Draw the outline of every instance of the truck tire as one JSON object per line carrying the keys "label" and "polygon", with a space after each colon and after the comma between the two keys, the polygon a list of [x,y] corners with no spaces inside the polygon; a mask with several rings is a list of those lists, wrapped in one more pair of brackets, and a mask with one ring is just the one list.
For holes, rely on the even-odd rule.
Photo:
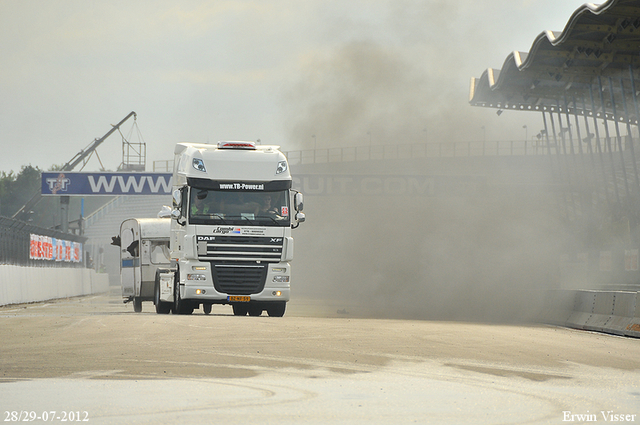
{"label": "truck tire", "polygon": [[248,309],[248,312],[250,316],[252,316],[256,317],[261,315],[263,310],[262,306],[250,305]]}
{"label": "truck tire", "polygon": [[202,306],[204,314],[207,315],[211,314],[212,309],[212,305],[210,304],[203,304]]}
{"label": "truck tire", "polygon": [[134,312],[138,313],[142,312],[142,301],[140,297],[135,297],[134,296],[133,301]]}
{"label": "truck tire", "polygon": [[172,307],[171,303],[160,301],[160,294],[159,281],[157,278],[154,287],[154,302],[157,315],[158,314],[167,314],[171,311],[171,307]]}
{"label": "truck tire", "polygon": [[272,317],[283,317],[286,309],[286,302],[276,302],[269,304],[266,309],[269,316]]}
{"label": "truck tire", "polygon": [[172,304],[168,302],[164,302],[160,300],[160,274],[169,271],[162,268],[162,270],[158,269],[155,276],[154,293],[154,301],[155,309],[157,314],[168,314],[171,310]]}
{"label": "truck tire", "polygon": [[232,304],[232,306],[233,312],[235,316],[246,316],[248,312],[248,306],[245,304]]}
{"label": "truck tire", "polygon": [[175,275],[174,288],[174,295],[173,314],[192,314],[194,309],[193,305],[188,301],[181,299],[180,292],[179,274],[179,270],[177,270]]}

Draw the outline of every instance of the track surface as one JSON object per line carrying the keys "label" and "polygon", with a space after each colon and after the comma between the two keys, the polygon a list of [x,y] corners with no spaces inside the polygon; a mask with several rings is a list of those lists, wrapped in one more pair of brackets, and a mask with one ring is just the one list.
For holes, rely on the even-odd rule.
{"label": "track surface", "polygon": [[604,416],[612,414],[640,424],[640,340],[552,327],[373,319],[351,315],[335,304],[293,299],[284,318],[232,316],[229,306],[216,306],[209,317],[198,310],[192,316],[156,315],[151,303],[144,303],[143,312],[137,315],[115,295],[104,295],[0,308],[0,412],[2,421],[12,422],[12,412],[34,412],[35,423],[44,422],[43,412],[50,412],[47,422],[61,422],[70,411],[93,424],[194,423],[354,424],[391,423],[525,424],[610,422]]}

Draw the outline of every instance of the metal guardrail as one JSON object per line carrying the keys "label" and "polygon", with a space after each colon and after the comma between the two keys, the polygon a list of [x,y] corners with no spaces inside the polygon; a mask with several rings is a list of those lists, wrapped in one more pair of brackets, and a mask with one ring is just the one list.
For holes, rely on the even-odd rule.
{"label": "metal guardrail", "polygon": [[[628,150],[629,140],[625,135],[623,143],[617,143],[615,137],[592,140],[590,145],[584,142],[580,147],[577,141],[550,140],[548,146],[546,140],[478,141],[454,142],[442,142],[403,144],[375,145],[284,151],[290,164],[301,164],[347,162],[393,159],[473,157],[495,156],[562,155],[578,154],[582,151],[586,154],[595,151],[595,145],[598,141],[604,153],[619,151],[621,145],[623,150]],[[153,162],[153,172],[171,172],[173,168],[173,160],[158,160]]]}
{"label": "metal guardrail", "polygon": [[511,156],[534,155],[541,155],[547,152],[546,143],[542,141],[477,141],[475,142],[452,142],[364,146],[354,147],[346,147],[291,151],[285,152],[290,164],[299,164],[361,161],[391,159],[434,158],[445,157]]}
{"label": "metal guardrail", "polygon": [[[344,147],[283,151],[290,164],[297,164],[364,161],[371,160],[450,157],[506,156],[541,155],[547,153],[546,141],[533,141],[515,140],[513,141],[489,141],[455,142],[422,143],[410,144],[374,145],[351,147]],[[173,167],[173,160],[158,160],[153,162],[153,172],[171,172]]]}
{"label": "metal guardrail", "polygon": [[172,172],[173,170],[173,165],[174,161],[172,160],[155,160],[157,161],[153,161],[153,172]]}
{"label": "metal guardrail", "polygon": [[[302,164],[348,162],[393,159],[437,158],[507,156],[575,155],[596,153],[596,144],[605,153],[624,151],[628,150],[631,143],[628,136],[623,136],[620,143],[616,142],[616,137],[603,138],[579,145],[577,141],[551,141],[547,144],[547,140],[479,141],[376,145],[283,151],[290,164]],[[158,160],[153,162],[153,172],[171,172],[173,168],[173,160]],[[638,139],[633,139],[634,146],[639,143]]]}

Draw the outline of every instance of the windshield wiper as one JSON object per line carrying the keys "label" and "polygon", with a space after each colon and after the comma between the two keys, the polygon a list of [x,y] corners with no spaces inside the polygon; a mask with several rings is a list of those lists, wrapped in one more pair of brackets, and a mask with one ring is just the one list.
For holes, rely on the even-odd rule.
{"label": "windshield wiper", "polygon": [[212,214],[212,216],[213,216],[217,219],[221,220],[224,224],[228,224],[227,223],[224,218],[224,217],[218,214]]}
{"label": "windshield wiper", "polygon": [[255,224],[252,220],[247,217],[243,215],[241,215],[240,218],[245,220],[249,222],[251,225],[255,225]]}
{"label": "windshield wiper", "polygon": [[258,219],[264,219],[266,218],[271,220],[278,225],[281,223],[274,218],[270,216],[266,215],[261,215],[256,218]]}

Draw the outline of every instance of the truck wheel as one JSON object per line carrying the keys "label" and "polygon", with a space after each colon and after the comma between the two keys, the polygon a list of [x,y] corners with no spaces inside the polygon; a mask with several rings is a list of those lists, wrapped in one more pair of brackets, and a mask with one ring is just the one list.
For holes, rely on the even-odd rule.
{"label": "truck wheel", "polygon": [[180,271],[176,271],[174,286],[174,297],[173,314],[192,314],[194,309],[192,304],[189,302],[181,299],[180,295],[179,272]]}
{"label": "truck wheel", "polygon": [[212,309],[212,305],[210,304],[203,304],[202,306],[204,314],[207,315],[209,315],[211,313]]}
{"label": "truck wheel", "polygon": [[248,312],[248,306],[245,304],[232,304],[232,306],[233,312],[235,316],[246,316]]}
{"label": "truck wheel", "polygon": [[263,310],[263,308],[259,306],[249,306],[248,311],[249,315],[252,316],[256,317],[261,315]]}
{"label": "truck wheel", "polygon": [[266,309],[269,316],[272,317],[283,317],[286,309],[286,302],[278,302],[268,305]]}
{"label": "truck wheel", "polygon": [[155,283],[154,290],[154,302],[157,315],[158,314],[168,314],[171,310],[171,303],[160,301],[160,293],[159,280],[157,279]]}
{"label": "truck wheel", "polygon": [[142,301],[140,297],[135,297],[134,296],[133,301],[134,312],[138,313],[142,312]]}

